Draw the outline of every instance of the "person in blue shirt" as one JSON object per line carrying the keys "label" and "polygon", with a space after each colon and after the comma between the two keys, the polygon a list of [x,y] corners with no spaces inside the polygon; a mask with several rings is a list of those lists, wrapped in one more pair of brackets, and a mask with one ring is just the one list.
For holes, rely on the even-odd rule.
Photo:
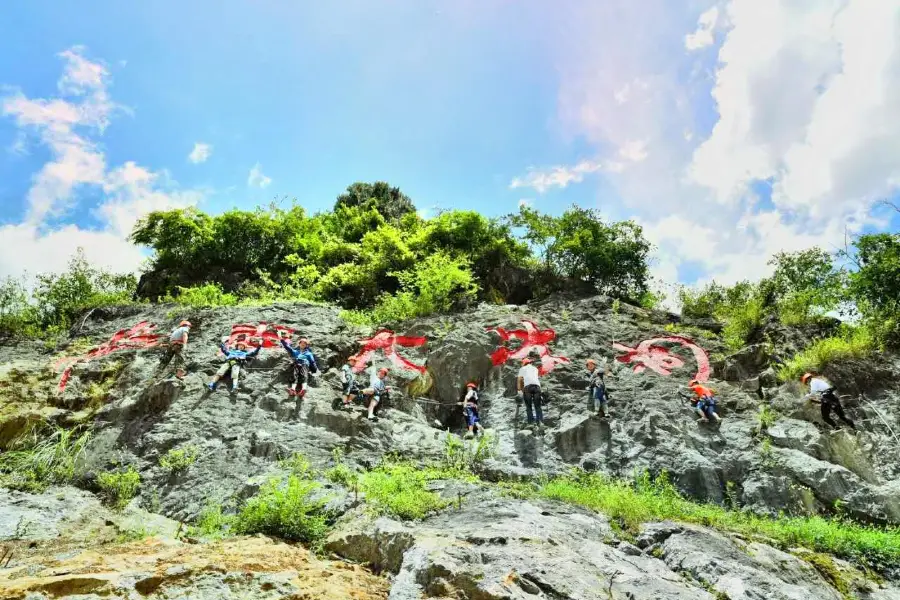
{"label": "person in blue shirt", "polygon": [[[298,340],[296,348],[292,347],[290,343],[285,337],[286,333],[282,332],[280,341],[282,345],[291,357],[293,366],[292,375],[292,379],[288,391],[290,396],[298,396],[302,398],[306,394],[308,385],[309,374],[318,372],[319,370],[316,359],[309,347],[309,338],[303,337]],[[295,389],[298,383],[302,384],[299,392]]]}
{"label": "person in blue shirt", "polygon": [[245,365],[247,360],[251,359],[258,355],[262,347],[261,345],[257,346],[253,351],[247,352],[248,347],[246,341],[240,340],[235,343],[235,349],[230,350],[225,343],[220,343],[220,348],[225,356],[225,362],[218,370],[215,374],[212,381],[207,386],[210,391],[215,391],[219,381],[230,369],[232,382],[231,390],[236,392],[239,388],[239,378],[241,368]]}

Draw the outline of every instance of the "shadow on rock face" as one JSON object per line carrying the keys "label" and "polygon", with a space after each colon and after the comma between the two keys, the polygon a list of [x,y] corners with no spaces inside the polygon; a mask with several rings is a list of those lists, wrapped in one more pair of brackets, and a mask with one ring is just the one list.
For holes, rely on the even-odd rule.
{"label": "shadow on rock face", "polygon": [[147,388],[135,398],[124,401],[113,410],[110,415],[113,422],[125,423],[119,438],[119,443],[130,447],[146,434],[163,418],[165,413],[184,390],[184,383],[176,380],[165,380]]}
{"label": "shadow on rock face", "polygon": [[556,450],[564,461],[571,462],[577,462],[583,455],[591,453],[598,448],[605,447],[608,457],[612,450],[612,439],[609,421],[601,419],[597,417],[584,414],[575,419],[563,417],[559,430],[555,433]]}

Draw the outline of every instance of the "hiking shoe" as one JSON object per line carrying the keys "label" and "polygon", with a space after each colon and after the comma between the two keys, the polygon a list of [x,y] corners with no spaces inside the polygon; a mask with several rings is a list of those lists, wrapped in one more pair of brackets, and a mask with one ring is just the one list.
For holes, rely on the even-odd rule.
{"label": "hiking shoe", "polygon": [[296,395],[300,398],[306,397],[305,396],[307,391],[306,389],[302,389],[298,392],[296,392]]}
{"label": "hiking shoe", "polygon": [[464,439],[472,439],[475,437],[473,432],[466,432],[465,436],[464,434]]}
{"label": "hiking shoe", "polygon": [[376,416],[370,416],[366,418],[369,420],[369,421],[374,423],[378,421],[378,417]]}
{"label": "hiking shoe", "polygon": [[206,386],[209,391],[212,392],[216,391],[216,384],[212,383],[210,383],[206,385]]}
{"label": "hiking shoe", "polygon": [[292,397],[297,395],[297,391],[292,388],[288,388],[288,395]]}

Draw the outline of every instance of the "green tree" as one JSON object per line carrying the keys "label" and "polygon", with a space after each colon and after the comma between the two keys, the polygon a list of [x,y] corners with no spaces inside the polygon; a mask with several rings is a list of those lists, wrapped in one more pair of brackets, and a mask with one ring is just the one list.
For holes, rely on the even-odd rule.
{"label": "green tree", "polygon": [[775,266],[773,275],[764,285],[772,294],[771,300],[776,304],[782,321],[788,324],[806,322],[835,308],[844,296],[844,279],[843,272],[835,268],[833,256],[820,248],[816,247],[793,253],[778,252],[767,264]]}
{"label": "green tree", "polygon": [[851,293],[857,301],[874,309],[895,313],[900,311],[900,234],[894,233],[862,235],[854,242],[855,260],[858,268],[850,277]]}
{"label": "green tree", "polygon": [[38,330],[35,320],[34,307],[29,301],[29,295],[21,280],[9,276],[0,283],[0,336],[34,336]]}
{"label": "green tree", "polygon": [[475,211],[454,210],[447,211],[424,223],[410,241],[410,247],[422,257],[437,252],[444,252],[451,256],[468,260],[473,274],[480,287],[487,292],[492,291],[502,297],[507,298],[515,295],[516,288],[521,285],[522,271],[530,258],[530,252],[527,245],[514,237],[508,224],[498,219],[489,219]]}
{"label": "green tree", "polygon": [[344,193],[338,196],[334,208],[335,213],[342,207],[362,207],[371,201],[379,213],[389,221],[397,221],[407,214],[415,212],[415,207],[411,199],[400,191],[399,187],[393,187],[382,180],[371,184],[359,182],[350,185]]}
{"label": "green tree", "polygon": [[648,257],[651,247],[644,237],[640,226],[630,221],[608,224],[603,221],[598,211],[574,206],[558,217],[544,215],[529,207],[521,206],[519,214],[508,217],[512,226],[524,228],[523,238],[537,249],[547,277],[550,289],[558,289],[564,285],[560,279],[581,283],[588,289],[615,296],[637,300],[648,290]]}
{"label": "green tree", "polygon": [[132,274],[115,274],[94,267],[87,261],[81,247],[70,260],[67,270],[60,274],[43,274],[37,276],[37,284],[32,294],[38,321],[42,327],[58,330],[69,327],[77,316],[85,310],[96,306],[127,303],[131,301],[138,283]]}

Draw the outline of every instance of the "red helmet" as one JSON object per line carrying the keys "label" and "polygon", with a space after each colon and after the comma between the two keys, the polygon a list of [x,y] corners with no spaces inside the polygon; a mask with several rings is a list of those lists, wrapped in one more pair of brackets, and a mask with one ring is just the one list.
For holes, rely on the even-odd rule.
{"label": "red helmet", "polygon": [[466,385],[467,388],[477,389],[477,383],[475,382],[468,382]]}
{"label": "red helmet", "polygon": [[381,377],[388,375],[389,371],[388,369],[383,367],[384,368],[380,368],[377,372],[378,376],[383,376]]}
{"label": "red helmet", "polygon": [[188,327],[188,328],[192,327],[192,325],[189,321],[185,320],[184,320],[179,323],[179,327]]}
{"label": "red helmet", "polygon": [[812,373],[806,372],[801,378],[801,383],[806,384],[811,377],[813,376]]}

